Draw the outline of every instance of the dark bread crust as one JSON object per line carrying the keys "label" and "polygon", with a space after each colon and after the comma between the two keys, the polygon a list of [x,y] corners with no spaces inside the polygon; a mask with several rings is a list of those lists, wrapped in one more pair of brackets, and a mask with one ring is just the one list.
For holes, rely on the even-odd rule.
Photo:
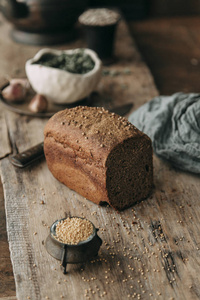
{"label": "dark bread crust", "polygon": [[[115,208],[121,210],[148,196],[152,189],[153,181],[152,150],[151,141],[148,136],[141,132],[124,118],[104,110],[103,108],[85,107],[80,106],[75,108],[69,109],[56,113],[48,122],[45,128],[44,150],[48,166],[54,177],[69,187],[95,203],[107,202]],[[120,200],[123,195],[127,199]],[[115,185],[119,187],[120,191],[115,188]],[[148,164],[148,171],[144,169]],[[135,182],[141,186],[134,185]],[[140,190],[136,194],[135,190]],[[135,193],[135,197],[130,196]],[[141,162],[137,162],[138,158]],[[138,177],[143,179],[137,179]]]}

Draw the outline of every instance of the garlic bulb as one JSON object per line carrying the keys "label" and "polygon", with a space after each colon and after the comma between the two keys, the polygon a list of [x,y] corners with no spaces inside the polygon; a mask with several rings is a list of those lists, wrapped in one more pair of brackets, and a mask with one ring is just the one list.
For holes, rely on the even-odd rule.
{"label": "garlic bulb", "polygon": [[30,85],[28,80],[26,79],[11,79],[10,82],[10,84],[2,90],[2,95],[4,98],[6,100],[10,102],[19,102],[24,101],[28,91],[30,89]]}

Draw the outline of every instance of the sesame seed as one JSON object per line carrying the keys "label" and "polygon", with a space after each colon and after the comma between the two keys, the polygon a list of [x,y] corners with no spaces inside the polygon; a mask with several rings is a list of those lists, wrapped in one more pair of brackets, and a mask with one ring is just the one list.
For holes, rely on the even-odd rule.
{"label": "sesame seed", "polygon": [[159,292],[156,293],[159,295],[161,295],[161,293]]}
{"label": "sesame seed", "polygon": [[81,241],[85,240],[92,234],[94,229],[92,223],[88,220],[80,218],[72,217],[74,218],[67,218],[58,223],[56,227],[56,239],[67,244],[77,244]]}

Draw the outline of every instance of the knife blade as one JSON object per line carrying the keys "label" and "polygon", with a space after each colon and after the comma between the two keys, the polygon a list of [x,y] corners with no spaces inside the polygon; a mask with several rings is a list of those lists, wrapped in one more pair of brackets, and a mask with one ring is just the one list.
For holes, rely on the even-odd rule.
{"label": "knife blade", "polygon": [[[44,152],[43,147],[44,143],[42,142],[20,153],[13,155],[9,157],[10,162],[16,167],[23,168],[31,164],[40,158],[44,157]],[[133,107],[133,103],[129,103],[121,106],[117,106],[110,109],[108,110],[122,116],[126,115],[131,109]]]}

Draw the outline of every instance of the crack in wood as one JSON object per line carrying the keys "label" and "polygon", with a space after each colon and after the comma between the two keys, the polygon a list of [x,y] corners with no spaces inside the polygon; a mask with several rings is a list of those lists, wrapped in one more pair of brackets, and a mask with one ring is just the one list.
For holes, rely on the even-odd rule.
{"label": "crack in wood", "polygon": [[164,250],[165,251],[161,251],[161,261],[163,266],[168,280],[172,287],[174,287],[174,284],[176,284],[175,278],[175,274],[180,278],[179,274],[177,270],[174,258],[174,255],[178,253],[176,252],[174,253],[170,251]]}
{"label": "crack in wood", "polygon": [[200,298],[200,293],[196,284],[192,283],[190,287],[191,292],[192,292],[196,295],[199,300]]}
{"label": "crack in wood", "polygon": [[25,228],[24,233],[24,237],[26,244],[27,253],[28,259],[28,263],[30,267],[31,274],[31,278],[34,288],[35,296],[37,297],[34,299],[41,299],[39,283],[38,282],[36,268],[34,263],[35,261],[33,253],[33,249],[30,242],[29,238],[29,234],[28,233],[27,228]]}
{"label": "crack in wood", "polygon": [[167,238],[166,234],[164,234],[161,224],[159,220],[155,221],[151,221],[150,226],[151,232],[156,242],[160,241],[161,242],[167,242]]}

